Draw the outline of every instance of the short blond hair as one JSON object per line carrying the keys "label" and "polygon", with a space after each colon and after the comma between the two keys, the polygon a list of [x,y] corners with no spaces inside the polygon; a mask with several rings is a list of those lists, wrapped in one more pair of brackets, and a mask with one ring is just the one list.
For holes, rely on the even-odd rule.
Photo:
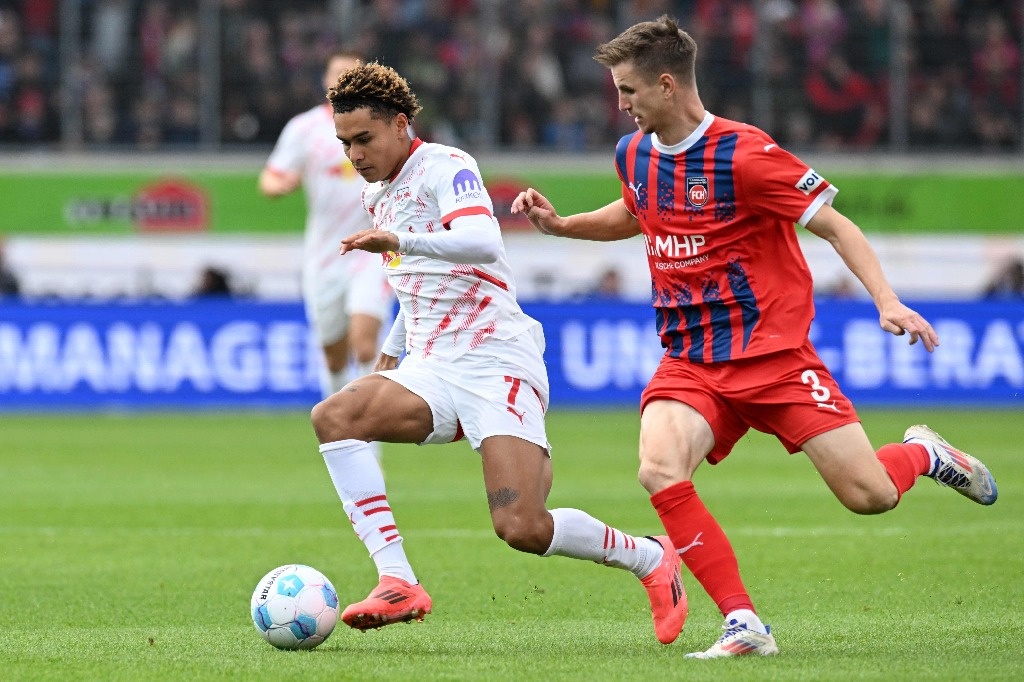
{"label": "short blond hair", "polygon": [[610,41],[599,46],[594,56],[595,60],[608,68],[629,62],[649,82],[666,72],[687,83],[695,84],[695,65],[697,50],[696,42],[689,34],[679,28],[678,23],[667,15],[663,15],[658,20],[638,23],[632,26]]}

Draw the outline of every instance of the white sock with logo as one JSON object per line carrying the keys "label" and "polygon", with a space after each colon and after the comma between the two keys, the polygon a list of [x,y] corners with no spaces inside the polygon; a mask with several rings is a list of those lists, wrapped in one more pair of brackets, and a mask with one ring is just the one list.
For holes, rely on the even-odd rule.
{"label": "white sock with logo", "polygon": [[397,577],[413,584],[417,582],[414,572],[404,552],[403,542],[387,499],[383,475],[371,445],[363,441],[350,439],[322,444],[320,448],[332,480],[356,535],[366,547],[377,568],[379,576],[387,575]]}
{"label": "white sock with logo", "polygon": [[551,544],[543,556],[559,555],[579,559],[584,559],[630,571],[640,579],[650,574],[661,562],[664,550],[658,542],[644,537],[636,538],[609,526],[580,510],[569,508],[560,508],[549,511],[554,521],[554,530]]}

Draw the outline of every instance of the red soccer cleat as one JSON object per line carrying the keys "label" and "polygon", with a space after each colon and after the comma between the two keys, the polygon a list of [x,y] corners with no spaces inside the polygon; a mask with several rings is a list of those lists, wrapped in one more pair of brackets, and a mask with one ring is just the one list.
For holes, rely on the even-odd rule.
{"label": "red soccer cleat", "polygon": [[676,639],[684,626],[688,611],[688,604],[680,573],[681,559],[667,536],[651,537],[664,548],[664,555],[658,567],[649,575],[641,580],[650,600],[655,631],[658,640],[664,644],[670,644]]}
{"label": "red soccer cleat", "polygon": [[342,614],[341,620],[351,627],[364,631],[385,626],[394,623],[414,620],[422,621],[425,615],[431,613],[432,600],[420,584],[411,584],[399,578],[383,575],[378,585],[367,598],[346,608]]}

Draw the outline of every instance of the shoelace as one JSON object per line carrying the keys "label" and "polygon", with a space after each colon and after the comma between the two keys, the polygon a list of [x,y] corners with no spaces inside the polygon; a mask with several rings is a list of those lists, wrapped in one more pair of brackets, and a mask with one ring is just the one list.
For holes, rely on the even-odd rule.
{"label": "shoelace", "polygon": [[961,471],[954,465],[950,463],[942,463],[934,476],[934,480],[941,485],[958,488],[966,488],[969,484],[968,474]]}
{"label": "shoelace", "polygon": [[724,631],[718,642],[720,644],[735,634],[748,629],[744,623],[727,623],[722,626]]}

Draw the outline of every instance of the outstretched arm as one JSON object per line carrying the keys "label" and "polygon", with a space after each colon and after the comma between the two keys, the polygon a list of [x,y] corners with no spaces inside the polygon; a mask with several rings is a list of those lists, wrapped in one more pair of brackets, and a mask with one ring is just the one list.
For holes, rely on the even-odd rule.
{"label": "outstretched arm", "polygon": [[848,268],[861,282],[872,298],[880,315],[880,325],[886,331],[898,336],[909,333],[911,346],[920,339],[930,353],[939,343],[938,337],[931,325],[919,314],[902,303],[888,282],[875,252],[859,227],[850,220],[826,203],[815,214],[805,226],[809,231],[829,242],[840,256]]}
{"label": "outstretched arm", "polygon": [[280,171],[269,167],[265,167],[260,174],[258,183],[260,191],[266,196],[272,198],[279,197],[290,193],[296,190],[301,184],[301,176],[298,172],[284,171]]}
{"label": "outstretched arm", "polygon": [[500,231],[489,216],[474,215],[456,218],[450,222],[451,229],[430,233],[394,233],[384,230],[373,229],[363,230],[341,239],[340,252],[343,255],[355,249],[378,253],[393,251],[409,255],[424,256],[455,263],[478,264],[494,263],[500,256],[502,249]]}
{"label": "outstretched arm", "polygon": [[613,241],[629,238],[640,233],[639,221],[626,208],[624,202],[620,199],[594,211],[576,214],[566,217],[558,216],[554,208],[546,198],[534,189],[530,188],[520,193],[513,203],[511,213],[524,213],[534,227],[542,233],[558,236],[596,241]]}

